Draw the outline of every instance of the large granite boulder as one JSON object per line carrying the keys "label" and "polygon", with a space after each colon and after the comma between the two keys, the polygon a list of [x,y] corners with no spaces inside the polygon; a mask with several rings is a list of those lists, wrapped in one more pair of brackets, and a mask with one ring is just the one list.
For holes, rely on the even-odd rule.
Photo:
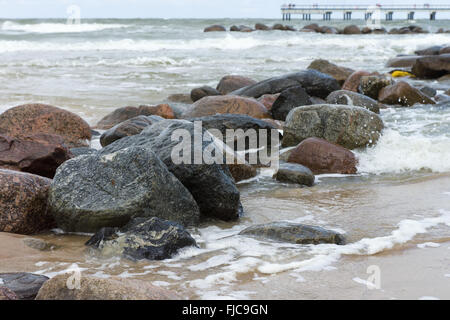
{"label": "large granite boulder", "polygon": [[378,100],[383,103],[393,105],[412,106],[417,103],[424,104],[435,104],[435,102],[425,94],[418,89],[413,87],[406,82],[401,81],[392,85],[382,88],[379,94]]}
{"label": "large granite boulder", "polygon": [[140,260],[144,259],[153,260],[161,260],[170,258],[174,255],[181,249],[188,246],[197,246],[196,242],[186,230],[181,225],[174,222],[153,217],[149,219],[143,218],[135,218],[122,228],[102,228],[85,244],[98,249],[106,255],[110,253],[119,254],[131,260]]}
{"label": "large granite boulder", "polygon": [[321,105],[315,105],[299,107],[292,110],[287,117],[284,128],[284,134],[282,142],[283,147],[293,146],[310,137],[315,137],[322,138],[330,142],[338,144],[349,149],[353,149],[367,146],[376,143],[380,137],[380,133],[383,128],[383,123],[380,117],[376,114],[368,110],[361,107],[338,105],[323,104]]}
{"label": "large granite boulder", "polygon": [[344,90],[339,90],[331,93],[326,99],[326,103],[331,104],[337,104],[344,105],[357,106],[365,108],[375,113],[380,113],[380,108],[385,108],[385,106],[373,99],[369,97],[352,91]]}
{"label": "large granite boulder", "polygon": [[303,165],[309,168],[315,174],[335,173],[344,174],[355,174],[357,170],[356,166],[358,162],[353,152],[341,146],[329,142],[323,139],[313,137],[304,140],[290,152],[287,161],[290,163],[295,163]]}
{"label": "large granite boulder", "polygon": [[312,104],[310,97],[304,88],[300,86],[295,86],[282,91],[277,100],[272,104],[271,111],[273,119],[278,120],[284,121],[291,110],[297,107]]}
{"label": "large granite boulder", "polygon": [[433,79],[438,78],[447,74],[450,74],[450,53],[446,54],[432,56],[428,56],[417,59],[415,63],[412,68],[412,72],[416,77],[420,78]]}
{"label": "large granite boulder", "polygon": [[81,156],[67,161],[58,169],[51,186],[49,197],[49,209],[52,213],[57,223],[58,227],[66,231],[79,232],[95,232],[104,227],[122,227],[133,217],[158,217],[178,222],[184,225],[194,225],[198,223],[200,213],[197,205],[191,195],[150,148],[132,147],[105,154],[98,154]]}
{"label": "large granite boulder", "polygon": [[45,276],[30,273],[20,272],[15,273],[0,273],[0,287],[4,287],[10,290],[16,296],[18,300],[32,300],[37,296],[38,292],[43,285],[49,278]]}
{"label": "large granite boulder", "polygon": [[315,177],[312,171],[308,168],[302,165],[294,163],[281,163],[278,170],[274,176],[275,179],[281,182],[289,182],[298,184],[303,185],[310,186],[314,185]]}
{"label": "large granite boulder", "polygon": [[51,183],[50,179],[31,174],[8,170],[0,169],[0,232],[5,232],[23,234],[31,234],[52,228],[55,224],[53,217],[47,212],[47,205],[48,191]]}
{"label": "large granite boulder", "polygon": [[289,88],[296,86],[302,86],[310,96],[316,96],[322,98],[326,98],[327,95],[333,91],[339,90],[340,86],[337,80],[328,75],[312,69],[308,69],[300,72],[292,73],[277,77],[271,78],[243,88],[233,91],[232,94],[237,95],[258,98],[265,94],[273,94],[280,93]]}
{"label": "large granite boulder", "polygon": [[281,221],[282,222],[274,222],[266,224],[252,226],[247,228],[240,232],[240,235],[249,236],[253,237],[297,244],[317,244],[328,243],[341,245],[345,244],[345,240],[344,236],[334,231],[329,230],[316,226],[285,222]]}
{"label": "large granite boulder", "polygon": [[192,101],[195,102],[205,97],[210,96],[215,96],[222,95],[219,91],[209,86],[203,86],[201,87],[192,89],[190,95]]}
{"label": "large granite boulder", "polygon": [[244,87],[255,84],[257,82],[247,77],[246,77],[235,75],[227,75],[229,76],[224,76],[219,82],[216,89],[222,94],[225,95],[230,93],[231,92]]}
{"label": "large granite boulder", "polygon": [[12,137],[17,137],[21,138],[27,136],[40,133],[57,135],[61,136],[68,147],[78,147],[87,146],[92,136],[90,127],[81,117],[70,112],[53,106],[42,104],[26,104],[9,109],[0,115],[0,134]]}
{"label": "large granite boulder", "polygon": [[313,69],[329,75],[333,77],[335,79],[342,85],[346,80],[354,71],[353,69],[348,68],[339,66],[328,61],[323,59],[317,59],[312,62],[308,67],[308,69]]}

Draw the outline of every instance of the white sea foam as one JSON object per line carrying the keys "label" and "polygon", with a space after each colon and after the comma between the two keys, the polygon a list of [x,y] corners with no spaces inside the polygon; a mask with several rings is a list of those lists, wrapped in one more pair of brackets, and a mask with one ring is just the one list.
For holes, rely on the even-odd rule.
{"label": "white sea foam", "polygon": [[16,31],[28,33],[40,33],[44,34],[55,33],[73,33],[88,32],[99,31],[108,29],[112,29],[123,28],[127,25],[117,24],[110,24],[88,23],[73,24],[59,23],[48,23],[26,24],[22,24],[10,21],[6,21],[1,24],[0,30],[5,31]]}
{"label": "white sea foam", "polygon": [[417,247],[420,248],[427,248],[427,247],[431,248],[435,248],[440,247],[440,244],[432,242],[426,242],[424,243],[418,244]]}

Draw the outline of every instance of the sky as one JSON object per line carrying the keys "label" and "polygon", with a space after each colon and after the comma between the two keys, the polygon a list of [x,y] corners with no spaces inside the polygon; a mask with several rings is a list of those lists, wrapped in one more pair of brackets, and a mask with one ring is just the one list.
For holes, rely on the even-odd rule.
{"label": "sky", "polygon": [[336,4],[365,4],[372,5],[376,3],[385,4],[409,4],[416,3],[420,6],[424,3],[437,4],[449,4],[450,0],[320,0],[307,1],[303,0],[190,0],[0,0],[0,18],[68,18],[67,10],[72,5],[79,7],[81,18],[209,18],[213,19],[222,18],[280,18],[280,5],[292,2],[298,4],[311,4],[315,3],[322,4],[331,3]]}

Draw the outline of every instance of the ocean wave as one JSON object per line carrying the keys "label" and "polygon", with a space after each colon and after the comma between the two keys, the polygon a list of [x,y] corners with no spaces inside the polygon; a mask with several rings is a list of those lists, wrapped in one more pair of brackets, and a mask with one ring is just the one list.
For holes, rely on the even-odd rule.
{"label": "ocean wave", "polygon": [[44,34],[55,33],[77,33],[86,32],[101,31],[107,29],[114,29],[127,27],[126,25],[118,24],[109,24],[87,23],[76,24],[56,23],[47,23],[27,24],[23,24],[17,23],[10,21],[6,21],[1,25],[0,30],[5,31],[16,31],[28,33],[40,33]]}

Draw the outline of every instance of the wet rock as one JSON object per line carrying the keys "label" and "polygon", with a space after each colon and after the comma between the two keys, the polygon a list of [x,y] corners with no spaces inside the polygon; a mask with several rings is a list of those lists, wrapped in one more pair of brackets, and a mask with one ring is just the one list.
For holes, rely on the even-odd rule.
{"label": "wet rock", "polygon": [[255,30],[259,30],[264,31],[270,30],[270,29],[267,25],[259,23],[256,23],[255,26]]}
{"label": "wet rock", "polygon": [[251,27],[243,25],[240,25],[239,28],[239,32],[252,32],[254,31]]}
{"label": "wet rock", "polygon": [[47,251],[52,250],[55,246],[43,240],[34,238],[24,238],[23,241],[25,245],[33,249],[41,251]]}
{"label": "wet rock", "polygon": [[440,51],[443,47],[444,46],[432,46],[425,49],[420,50],[416,50],[414,53],[419,56],[435,55],[439,55]]}
{"label": "wet rock", "polygon": [[320,32],[320,28],[318,24],[314,23],[312,24],[310,24],[303,27],[303,29],[312,30],[316,32]]}
{"label": "wet rock", "polygon": [[361,29],[361,33],[364,34],[368,34],[372,33],[372,29],[368,27],[364,27]]}
{"label": "wet rock", "polygon": [[355,25],[350,25],[343,28],[343,34],[349,35],[356,34],[361,34],[361,32],[360,28]]}
{"label": "wet rock", "polygon": [[26,104],[9,109],[0,115],[0,134],[12,137],[17,137],[19,138],[40,133],[47,134],[57,135],[61,136],[68,147],[76,147],[87,146],[91,138],[91,130],[88,124],[80,117],[70,112],[53,106],[41,104]]}
{"label": "wet rock", "polygon": [[299,86],[294,86],[282,91],[280,95],[277,99],[272,106],[271,111],[273,119],[278,120],[284,121],[291,110],[297,107],[312,104],[310,97],[303,87]]}
{"label": "wet rock", "polygon": [[330,142],[338,144],[346,148],[351,149],[362,147],[376,143],[380,137],[380,133],[383,128],[383,123],[380,117],[376,114],[364,108],[352,106],[323,104],[299,107],[292,110],[287,117],[284,128],[284,134],[282,142],[283,147],[293,146],[310,137],[315,137],[322,138]]}
{"label": "wet rock", "polygon": [[97,152],[97,150],[92,148],[86,147],[80,147],[78,148],[71,148],[70,151],[72,153],[73,157],[76,157],[82,155],[89,154],[93,154]]}
{"label": "wet rock", "polygon": [[0,301],[13,300],[19,300],[18,296],[12,291],[6,287],[2,286],[0,286]]}
{"label": "wet rock", "polygon": [[272,107],[274,102],[276,101],[280,94],[281,93],[276,93],[278,94],[267,94],[263,95],[257,99],[260,102],[269,110],[271,110]]}
{"label": "wet rock", "polygon": [[259,102],[253,99],[230,95],[224,96],[212,96],[206,97],[194,103],[191,108],[184,114],[184,118],[190,118],[208,116],[219,114],[242,114],[257,118],[270,118],[270,115],[267,109]]}
{"label": "wet rock", "polygon": [[236,182],[249,179],[255,177],[258,173],[256,168],[252,166],[247,163],[241,164],[235,163],[237,164],[229,164],[228,167],[231,174],[235,181]]}
{"label": "wet rock", "polygon": [[180,225],[174,222],[153,217],[149,219],[141,218],[133,219],[124,227],[118,231],[117,228],[103,228],[92,237],[85,245],[97,248],[105,253],[112,252],[119,254],[129,259],[136,260],[148,259],[149,260],[162,260],[170,258],[182,248],[189,246],[197,246],[196,242],[186,230]]}
{"label": "wet rock", "polygon": [[125,121],[121,123],[114,126],[103,133],[100,138],[100,144],[104,147],[121,138],[138,134],[145,128],[150,125],[156,122],[165,119],[158,116],[138,116]]}
{"label": "wet rock", "polygon": [[16,138],[0,135],[0,166],[1,168],[27,172],[46,177],[53,178],[56,170],[61,164],[72,157],[72,155],[68,148],[64,145],[64,141],[62,137],[57,135],[39,133],[34,135],[24,136],[21,138]]}
{"label": "wet rock", "polygon": [[204,32],[225,32],[226,30],[227,29],[223,26],[219,25],[213,25],[206,27],[204,30]]}
{"label": "wet rock", "polygon": [[52,180],[32,174],[8,170],[0,169],[0,232],[5,232],[23,234],[31,234],[52,228],[55,224],[53,218],[47,211],[47,205],[48,189]]}
{"label": "wet rock", "polygon": [[443,55],[428,56],[417,59],[415,63],[412,68],[412,73],[419,78],[431,79],[438,78],[447,74],[450,74],[450,54],[441,54]]}
{"label": "wet rock", "polygon": [[301,185],[312,186],[314,183],[315,179],[314,175],[310,169],[302,165],[294,163],[281,163],[278,170],[274,177],[277,181],[296,183]]}
{"label": "wet rock", "polygon": [[339,90],[331,93],[326,99],[326,103],[333,104],[356,106],[362,107],[371,111],[375,113],[379,113],[381,108],[385,108],[385,106],[373,99],[364,95],[352,91],[344,90]]}
{"label": "wet rock", "polygon": [[356,166],[358,161],[353,153],[344,147],[331,143],[323,139],[315,138],[309,138],[304,140],[289,153],[288,162],[300,164],[306,166],[315,174],[335,173],[346,174],[353,174],[357,172]]}
{"label": "wet rock", "polygon": [[199,209],[191,195],[181,183],[169,171],[150,148],[131,147],[108,154],[98,154],[82,156],[65,162],[58,170],[52,183],[49,195],[49,209],[52,213],[57,223],[58,227],[66,231],[79,232],[95,232],[103,227],[119,227],[124,225],[133,217],[158,217],[175,221],[185,225],[196,225],[199,219]]}
{"label": "wet rock", "polygon": [[42,286],[49,278],[45,276],[28,273],[21,272],[19,273],[0,273],[0,280],[1,286],[5,287],[12,291],[16,297],[20,300],[33,300],[36,296],[39,290]]}
{"label": "wet rock", "polygon": [[333,77],[335,79],[342,85],[345,81],[354,71],[354,70],[345,67],[341,67],[326,60],[322,59],[317,59],[312,62],[308,67],[308,69],[313,69],[329,75]]}
{"label": "wet rock", "polygon": [[342,90],[345,90],[357,92],[360,84],[361,78],[364,76],[369,76],[370,74],[369,72],[361,70],[352,73],[346,80],[342,86]]}
{"label": "wet rock", "polygon": [[191,98],[190,94],[184,94],[180,93],[178,94],[173,94],[168,96],[166,100],[172,102],[188,104],[192,104],[193,102]]}
{"label": "wet rock", "polygon": [[394,83],[395,82],[391,79],[385,77],[379,76],[364,76],[360,78],[359,92],[369,97],[374,99],[378,99],[379,93],[381,89]]}
{"label": "wet rock", "polygon": [[431,98],[433,98],[437,93],[436,89],[432,88],[428,86],[424,86],[418,89],[420,90],[420,91],[426,95]]}
{"label": "wet rock", "polygon": [[98,278],[88,275],[83,275],[80,280],[78,289],[69,289],[68,284],[72,284],[73,288],[76,288],[77,284],[71,273],[56,276],[46,282],[39,291],[36,300],[177,300],[182,299],[176,293],[150,284],[150,282],[139,279],[128,279],[115,277],[107,278]]}
{"label": "wet rock", "polygon": [[386,104],[393,105],[412,106],[417,103],[426,104],[434,104],[436,103],[418,89],[413,87],[406,82],[401,81],[392,85],[385,87],[380,91],[378,99],[381,102]]}
{"label": "wet rock", "polygon": [[203,86],[203,87],[193,89],[191,92],[191,99],[194,103],[195,102],[205,97],[210,96],[216,96],[221,95],[221,93],[215,89],[211,87],[207,86]]}
{"label": "wet rock", "polygon": [[[325,34],[338,34],[339,32],[336,28],[327,26],[324,26],[320,28],[319,32]],[[317,68],[316,70],[318,70]]]}
{"label": "wet rock", "polygon": [[299,244],[317,244],[328,243],[341,245],[345,244],[345,238],[339,233],[316,226],[285,222],[281,221],[282,222],[274,222],[266,224],[252,226],[247,228],[240,232],[240,235],[257,237],[258,238],[269,239],[277,241]]}
{"label": "wet rock", "polygon": [[441,48],[439,51],[439,55],[446,54],[450,54],[450,46],[448,46]]}
{"label": "wet rock", "polygon": [[230,27],[230,31],[233,32],[239,32],[240,30],[240,28],[238,26],[234,25]]}
{"label": "wet rock", "polygon": [[[211,160],[208,153],[204,150],[214,142],[204,141],[201,146],[196,145],[194,139],[196,134],[205,135],[205,129],[201,132],[194,131],[194,123],[183,120],[165,120],[156,123],[142,131],[140,135],[132,136],[123,138],[100,150],[100,154],[107,155],[130,146],[138,146],[148,148],[154,150],[158,156],[175,176],[179,179],[192,195],[196,201],[203,216],[216,218],[224,220],[234,220],[238,218],[240,213],[240,195],[227,166],[224,164],[218,164]],[[181,149],[191,150],[190,155],[178,164],[173,161],[172,156],[173,149],[178,146]],[[181,142],[172,140],[172,133],[179,129],[184,130],[189,133],[189,137]],[[204,159],[199,164],[195,164],[194,155],[200,152],[198,148],[202,148]],[[168,217],[165,219],[177,221]]]}
{"label": "wet rock", "polygon": [[302,86],[309,95],[324,98],[330,93],[340,89],[339,83],[332,77],[316,70],[309,69],[306,70],[264,80],[253,85],[242,88],[232,92],[232,94],[256,98],[258,98],[265,94],[273,94],[280,93],[285,90],[295,86]]}
{"label": "wet rock", "polygon": [[399,56],[391,59],[386,63],[386,67],[401,68],[408,68],[413,66],[417,60],[418,59],[422,57],[420,56],[414,55],[408,56]]}
{"label": "wet rock", "polygon": [[171,119],[175,118],[174,112],[170,106],[166,104],[162,104],[155,106],[146,106],[144,105],[137,107],[130,106],[117,109],[103,118],[97,123],[96,128],[106,130],[111,128],[118,124],[123,122],[127,120],[141,115],[146,116],[156,115],[164,118]]}
{"label": "wet rock", "polygon": [[386,29],[384,28],[376,28],[378,29],[373,29],[372,32],[374,34],[386,34],[388,33]]}
{"label": "wet rock", "polygon": [[227,75],[229,76],[224,76],[219,82],[217,86],[217,91],[224,95],[225,95],[235,90],[251,85],[256,83],[256,81],[246,77],[235,75]]}

